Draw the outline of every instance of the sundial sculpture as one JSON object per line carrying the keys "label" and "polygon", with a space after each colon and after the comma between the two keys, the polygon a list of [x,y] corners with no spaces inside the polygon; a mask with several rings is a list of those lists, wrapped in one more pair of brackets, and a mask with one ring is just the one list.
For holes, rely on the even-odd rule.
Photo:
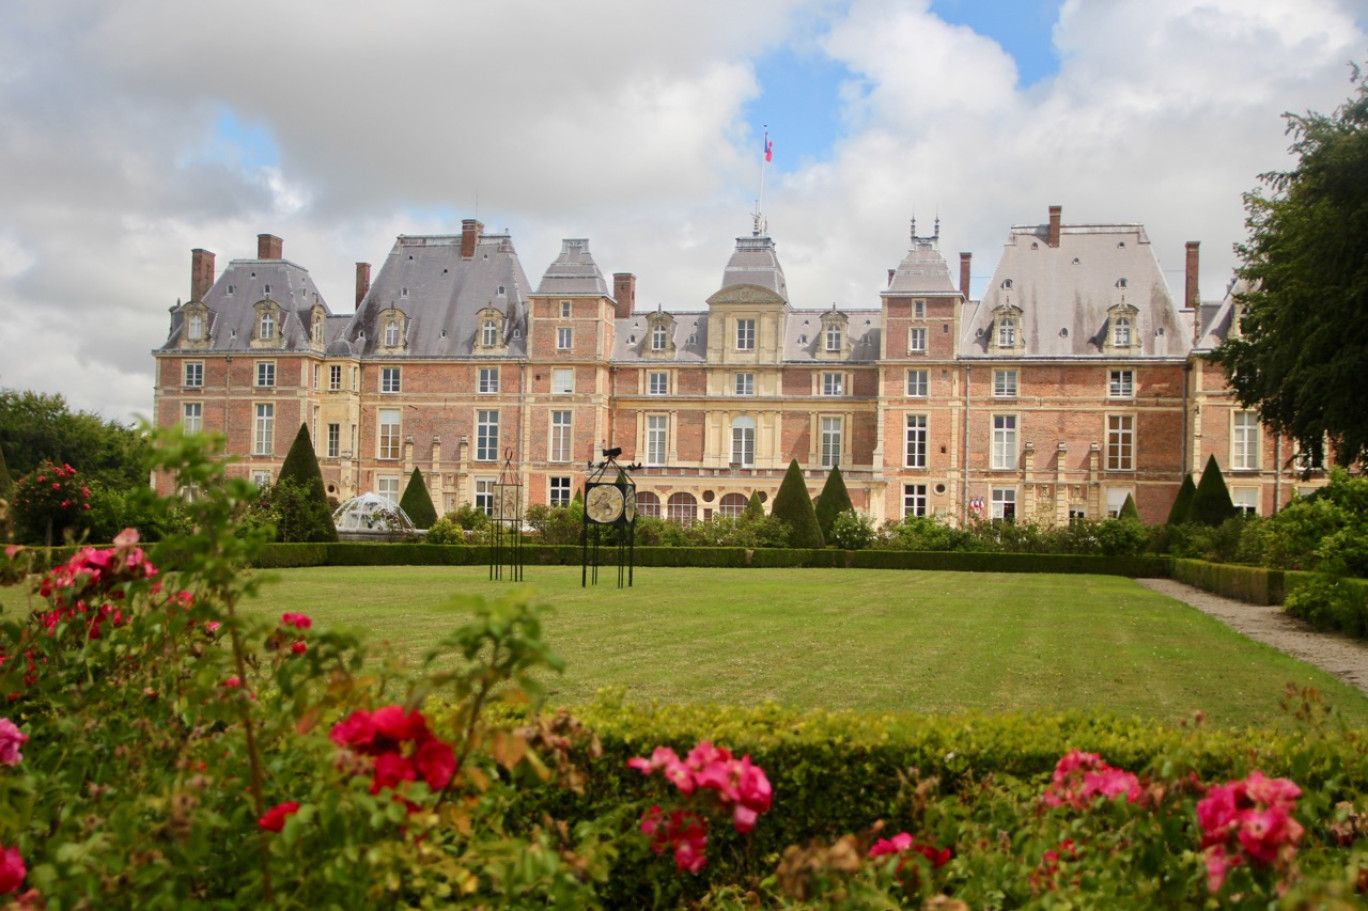
{"label": "sundial sculpture", "polygon": [[615,548],[618,573],[618,588],[632,586],[634,570],[634,532],[637,515],[636,486],[628,472],[641,468],[635,464],[620,466],[616,460],[622,449],[616,447],[602,450],[604,460],[596,464],[591,461],[587,469],[590,473],[585,485],[582,537],[582,587],[586,587],[591,581],[596,585],[598,581],[599,550],[601,545]]}
{"label": "sundial sculpture", "polygon": [[519,582],[523,580],[522,527],[522,487],[518,472],[512,462],[513,449],[505,450],[505,464],[494,485],[492,544],[490,551],[489,580],[504,580]]}

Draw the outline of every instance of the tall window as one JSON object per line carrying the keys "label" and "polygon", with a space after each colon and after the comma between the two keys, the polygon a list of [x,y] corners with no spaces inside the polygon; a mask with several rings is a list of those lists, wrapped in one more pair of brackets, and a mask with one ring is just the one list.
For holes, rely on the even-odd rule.
{"label": "tall window", "polygon": [[697,516],[697,502],[690,493],[678,492],[671,495],[667,503],[667,519],[687,527],[693,524]]}
{"label": "tall window", "polygon": [[821,417],[821,465],[826,468],[837,467],[840,461],[842,445],[842,417]]}
{"label": "tall window", "polygon": [[482,461],[494,461],[498,459],[499,435],[499,412],[495,410],[479,410],[477,414],[477,442],[475,459]]}
{"label": "tall window", "polygon": [[1003,470],[1015,468],[1017,455],[1017,420],[1015,415],[993,415],[993,431],[991,463],[992,469]]}
{"label": "tall window", "polygon": [[495,479],[489,478],[475,480],[475,493],[474,504],[475,508],[492,517],[494,509],[494,497]]}
{"label": "tall window", "polygon": [[1110,370],[1108,392],[1110,397],[1119,398],[1131,398],[1134,394],[1134,381],[1133,370]]}
{"label": "tall window", "polygon": [[1014,370],[994,370],[994,377],[993,396],[998,397],[1015,397],[1018,393],[1018,372]]}
{"label": "tall window", "polygon": [[188,387],[202,387],[204,381],[203,362],[184,362],[184,385]]}
{"label": "tall window", "polygon": [[664,372],[652,372],[648,374],[648,394],[653,395],[664,395],[668,394],[668,374]]}
{"label": "tall window", "polygon": [[738,350],[753,350],[755,346],[755,319],[738,319],[736,326],[736,346]]}
{"label": "tall window", "polygon": [[553,507],[569,507],[571,500],[571,485],[572,481],[570,477],[550,477],[549,482],[549,505]]}
{"label": "tall window", "polygon": [[1117,317],[1115,322],[1114,335],[1114,344],[1118,347],[1127,347],[1131,345],[1132,331],[1132,327],[1131,320],[1127,317]]}
{"label": "tall window", "polygon": [[378,459],[397,460],[401,457],[400,438],[400,409],[379,409],[379,438]]}
{"label": "tall window", "polygon": [[917,319],[921,319],[925,318],[926,304],[926,299],[914,299],[913,304],[913,317]]}
{"label": "tall window", "polygon": [[1012,488],[991,488],[991,518],[1010,522],[1015,519],[1016,509],[1016,490]]}
{"label": "tall window", "polygon": [[1257,413],[1252,411],[1235,411],[1233,417],[1231,468],[1237,470],[1255,470],[1259,468],[1260,431]]}
{"label": "tall window", "polygon": [[913,328],[909,330],[909,351],[913,353],[925,353],[927,349],[927,330],[924,328]]}
{"label": "tall window", "polygon": [[194,313],[189,316],[187,322],[187,336],[190,341],[201,341],[204,336],[204,318],[202,314]]}
{"label": "tall window", "polygon": [[905,466],[909,468],[916,468],[923,469],[927,467],[927,415],[906,415],[905,442]]}
{"label": "tall window", "polygon": [[927,488],[925,484],[904,484],[904,518],[915,517],[925,517],[927,513]]}
{"label": "tall window", "polygon": [[666,325],[655,325],[651,331],[651,348],[657,351],[661,351],[666,349],[668,345],[668,334]]}
{"label": "tall window", "polygon": [[401,391],[401,368],[397,367],[383,367],[381,377],[381,393],[397,393]]}
{"label": "tall window", "polygon": [[384,345],[388,347],[396,347],[399,343],[399,325],[397,320],[389,320],[386,324],[384,332]]}
{"label": "tall window", "polygon": [[837,352],[841,351],[842,343],[842,331],[840,325],[832,323],[825,328],[825,350],[828,352]]}
{"label": "tall window", "polygon": [[1128,471],[1134,469],[1134,417],[1130,415],[1109,415],[1107,419],[1107,469],[1114,471]]}
{"label": "tall window", "polygon": [[202,403],[186,403],[184,406],[182,426],[185,433],[198,433],[202,431]]}
{"label": "tall window", "polygon": [[341,365],[330,365],[329,370],[329,391],[340,391],[342,387],[342,369]]}
{"label": "tall window", "polygon": [[275,366],[274,362],[258,362],[256,365],[256,385],[259,387],[271,387],[275,386]]}
{"label": "tall window", "polygon": [[557,329],[557,350],[568,350],[572,348],[572,329],[568,327],[561,327]]}
{"label": "tall window", "polygon": [[274,410],[274,404],[257,404],[255,409],[254,444],[254,454],[261,455],[270,455],[273,451]]}
{"label": "tall window", "polygon": [[732,437],[731,462],[740,466],[749,467],[754,465],[755,459],[755,447],[756,425],[754,419],[748,416],[742,416],[735,419],[732,424]]}
{"label": "tall window", "polygon": [[998,329],[998,347],[1014,347],[1016,343],[1016,322],[1014,317],[1008,316],[1004,316],[999,320]]}
{"label": "tall window", "polygon": [[839,396],[843,395],[843,374],[827,372],[822,374],[822,394],[826,396]]}
{"label": "tall window", "polygon": [[552,394],[571,394],[574,390],[574,368],[552,368]]}
{"label": "tall window", "polygon": [[494,347],[498,345],[498,326],[496,321],[492,320],[486,320],[482,322],[481,335],[481,345],[484,347]]}
{"label": "tall window", "polygon": [[568,410],[557,410],[551,412],[550,460],[557,462],[567,462],[571,460],[572,436],[572,412]]}
{"label": "tall window", "polygon": [[336,423],[329,423],[327,426],[327,436],[326,453],[327,457],[334,458],[338,457],[340,453],[340,424]]}
{"label": "tall window", "polygon": [[481,393],[497,393],[499,390],[499,368],[479,368],[478,379],[478,391]]}
{"label": "tall window", "polygon": [[906,378],[906,394],[910,397],[926,397],[928,393],[928,370],[922,369],[918,370],[908,370]]}
{"label": "tall window", "polygon": [[563,318],[569,318],[571,315],[572,305],[570,300],[563,300],[559,302],[560,308],[560,316]]}
{"label": "tall window", "polygon": [[259,323],[259,339],[264,340],[270,340],[275,337],[276,327],[276,322],[274,312],[270,310],[266,310],[261,315]]}
{"label": "tall window", "polygon": [[651,415],[647,417],[646,464],[656,466],[664,465],[666,461],[668,428],[668,416],[662,415]]}
{"label": "tall window", "polygon": [[737,373],[735,377],[734,389],[736,395],[749,396],[754,394],[754,373]]}

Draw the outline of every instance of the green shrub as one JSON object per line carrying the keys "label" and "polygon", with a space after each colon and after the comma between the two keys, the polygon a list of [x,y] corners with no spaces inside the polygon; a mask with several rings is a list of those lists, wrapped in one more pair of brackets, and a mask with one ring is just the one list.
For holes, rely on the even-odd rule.
{"label": "green shrub", "polygon": [[401,510],[408,515],[416,528],[427,529],[437,522],[438,517],[420,469],[415,467],[403,493],[399,505]]}
{"label": "green shrub", "polygon": [[1285,608],[1288,613],[1308,622],[1317,629],[1339,631],[1358,638],[1368,638],[1368,584],[1361,580],[1316,573],[1301,573],[1291,582],[1285,600]]}
{"label": "green shrub", "polygon": [[1235,515],[1236,511],[1216,459],[1211,455],[1198,483],[1185,520],[1194,523],[1211,526],[1218,526]]}
{"label": "green shrub", "polygon": [[854,509],[838,465],[832,466],[816,503],[815,513],[824,540],[830,544],[832,531],[838,515]]}
{"label": "green shrub", "polygon": [[1190,474],[1185,474],[1168,517],[1167,524],[1172,525],[1178,525],[1187,522],[1192,501],[1196,494],[1196,485]]}
{"label": "green shrub", "polygon": [[741,517],[743,522],[751,522],[760,520],[766,517],[760,491],[754,491],[749,498],[745,509]]}
{"label": "green shrub", "polygon": [[861,550],[872,546],[878,538],[872,519],[851,509],[838,514],[833,524],[829,541],[833,546],[845,550]]}
{"label": "green shrub", "polygon": [[444,517],[433,522],[424,535],[424,543],[435,545],[457,545],[466,544],[465,531],[452,518]]}
{"label": "green shrub", "polygon": [[321,472],[306,424],[302,424],[283,463],[275,484],[264,493],[264,498],[271,504],[278,541],[321,542],[338,541],[337,533]]}
{"label": "green shrub", "polygon": [[789,530],[789,540],[792,546],[798,548],[821,548],[825,543],[801,469],[795,459],[791,463],[776,495],[772,506],[771,515],[785,523]]}

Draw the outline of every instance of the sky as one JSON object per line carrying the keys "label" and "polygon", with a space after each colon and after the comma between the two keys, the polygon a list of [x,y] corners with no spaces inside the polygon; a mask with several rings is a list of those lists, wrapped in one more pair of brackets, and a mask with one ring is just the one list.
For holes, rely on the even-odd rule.
{"label": "sky", "polygon": [[0,0],[0,387],[64,394],[70,406],[122,422],[152,413],[153,350],[166,340],[170,309],[189,294],[191,248],[214,250],[219,264],[255,256],[257,233],[282,236],[286,258],[309,269],[334,314],[353,311],[355,262],[382,264],[398,234],[458,233],[463,217],[509,232],[533,287],[568,237],[585,237],[603,273],[635,272],[639,309],[698,310],[717,288],[736,237],[749,233],[762,186],[761,147],[767,130],[775,153],[763,174],[763,210],[797,308],[876,307],[888,272],[906,252],[911,218],[923,235],[940,218],[940,248],[957,275],[959,251],[973,252],[973,297],[985,288],[1012,224],[1041,224],[1058,203],[1065,223],[1144,223],[1174,294],[1181,295],[1184,242],[1201,241],[1203,298],[1223,296],[1245,233],[1242,194],[1257,187],[1259,174],[1291,167],[1283,112],[1332,111],[1352,93],[1351,63],[1368,61],[1368,0],[585,0],[579,2],[435,0],[201,0]]}

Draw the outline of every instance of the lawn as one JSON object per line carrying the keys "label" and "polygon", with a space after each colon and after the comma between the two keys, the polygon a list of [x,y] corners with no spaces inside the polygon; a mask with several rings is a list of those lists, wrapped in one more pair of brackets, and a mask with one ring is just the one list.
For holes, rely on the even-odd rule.
{"label": "lawn", "polygon": [[[1316,669],[1235,633],[1195,609],[1118,577],[862,570],[638,569],[634,588],[617,590],[614,570],[601,573],[601,585],[584,589],[577,567],[528,567],[526,584],[555,609],[545,620],[546,638],[567,663],[566,674],[547,680],[554,703],[590,702],[600,688],[619,688],[633,701],[754,704],[770,700],[791,707],[923,712],[1093,709],[1174,724],[1201,709],[1212,724],[1236,726],[1280,723],[1278,702],[1289,682],[1314,686],[1357,727],[1368,727],[1368,697]],[[272,614],[293,610],[310,614],[317,624],[356,627],[418,659],[430,644],[461,623],[467,606],[452,606],[452,595],[498,596],[516,586],[489,581],[483,567],[349,567],[282,570],[247,609]],[[23,605],[19,591],[0,588],[0,604]]]}
{"label": "lawn", "polygon": [[[1201,709],[1212,724],[1236,726],[1280,723],[1278,702],[1289,682],[1314,686],[1357,727],[1368,726],[1368,697],[1316,669],[1235,633],[1193,608],[1116,577],[860,570],[640,569],[633,588],[618,590],[610,570],[597,587],[581,588],[578,567],[528,567],[526,584],[555,609],[546,622],[546,638],[567,663],[566,674],[548,681],[555,703],[589,702],[600,688],[621,688],[632,701],[754,704],[769,700],[791,707],[923,712],[1097,709],[1174,724]],[[456,594],[496,596],[514,586],[489,582],[485,568],[469,567],[305,568],[280,572],[251,610],[307,612],[319,623],[360,627],[417,658],[436,639],[462,622],[462,608],[447,603]]]}

